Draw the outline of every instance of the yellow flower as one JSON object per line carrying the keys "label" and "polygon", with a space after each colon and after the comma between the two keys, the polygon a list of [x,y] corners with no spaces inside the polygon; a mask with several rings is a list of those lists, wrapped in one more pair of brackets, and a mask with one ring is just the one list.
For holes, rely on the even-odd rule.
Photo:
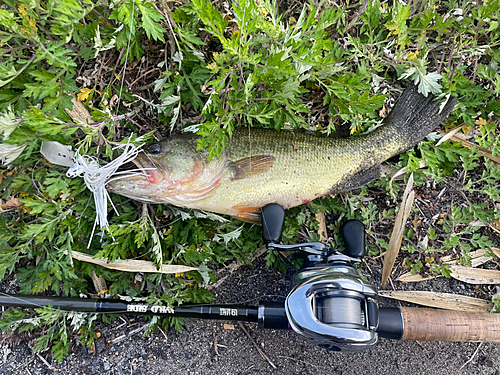
{"label": "yellow flower", "polygon": [[411,60],[416,60],[419,53],[419,51],[414,51],[416,52],[411,52],[407,53],[406,57],[407,57],[408,60],[413,61]]}
{"label": "yellow flower", "polygon": [[479,117],[479,119],[475,121],[475,124],[479,126],[479,129],[481,129],[481,127],[487,124],[487,120],[486,120],[481,117]]}
{"label": "yellow flower", "polygon": [[[464,125],[462,128],[462,132],[466,134],[467,133],[472,129],[472,126],[470,125]],[[480,126],[482,126],[481,124]]]}
{"label": "yellow flower", "polygon": [[34,18],[28,17],[28,21],[30,26],[33,30],[36,34],[37,33],[36,20]]}
{"label": "yellow flower", "polygon": [[216,68],[217,67],[217,63],[215,62],[212,63],[206,66],[206,68],[212,70]]}
{"label": "yellow flower", "polygon": [[77,97],[80,102],[85,101],[89,96],[93,90],[88,88],[82,88],[80,93],[77,94]]}
{"label": "yellow flower", "polygon": [[27,13],[25,8],[23,4],[22,4],[20,5],[19,5],[18,9],[20,13],[24,16],[27,16]]}
{"label": "yellow flower", "polygon": [[350,134],[352,135],[357,132],[360,131],[361,131],[361,127],[359,123],[356,123],[356,126],[354,127],[350,130]]}

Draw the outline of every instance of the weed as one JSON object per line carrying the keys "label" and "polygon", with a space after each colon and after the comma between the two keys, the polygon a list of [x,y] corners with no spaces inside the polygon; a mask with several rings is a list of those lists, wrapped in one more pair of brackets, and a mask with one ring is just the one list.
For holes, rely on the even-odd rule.
{"label": "weed", "polygon": [[[406,228],[403,265],[412,271],[449,275],[449,268],[440,262],[441,254],[458,254],[465,265],[472,249],[493,247],[500,220],[499,191],[500,167],[493,161],[500,153],[498,122],[500,108],[499,0],[486,0],[477,4],[464,1],[393,2],[368,1],[365,6],[331,2],[306,3],[298,9],[283,11],[276,0],[235,0],[218,8],[206,0],[194,0],[183,4],[147,1],[5,0],[0,13],[0,156],[4,164],[0,170],[0,196],[3,204],[0,219],[0,279],[14,272],[23,293],[46,293],[70,296],[95,294],[88,284],[92,273],[104,277],[113,296],[143,297],[167,305],[213,301],[213,295],[201,286],[215,279],[212,270],[233,259],[248,263],[248,254],[261,246],[260,228],[206,213],[179,210],[172,207],[142,205],[117,196],[113,197],[119,215],[110,214],[110,231],[89,241],[95,218],[94,202],[81,179],[67,179],[64,169],[47,163],[39,154],[41,141],[58,141],[102,160],[113,157],[113,147],[132,133],[134,142],[140,133],[152,137],[189,130],[200,135],[198,146],[214,156],[220,154],[237,126],[299,129],[327,133],[344,130],[355,136],[374,129],[402,90],[397,79],[407,79],[417,84],[420,92],[459,99],[445,130],[460,125],[471,149],[451,140],[435,145],[436,134],[390,164],[414,173],[417,192],[416,204]],[[397,196],[400,184],[383,176],[360,190],[318,200],[289,211],[283,236],[285,243],[317,239],[315,213],[328,211],[332,242],[342,248],[339,228],[345,219],[357,218],[366,224],[370,257],[386,251],[398,201],[388,194],[392,189]],[[96,315],[83,316],[47,308],[31,313],[15,310],[4,312],[0,327],[6,330],[40,329],[35,350],[51,345],[54,358],[60,360],[67,354],[72,336],[79,336],[82,344],[93,345]],[[173,263],[199,267],[200,271],[176,275],[123,273],[72,259],[73,250],[110,259],[144,259],[159,265]],[[267,263],[285,269],[287,260],[276,252],[266,255]],[[151,328],[157,325],[181,327],[180,320],[164,319],[151,321]],[[77,118],[71,110],[83,106],[91,114]]]}

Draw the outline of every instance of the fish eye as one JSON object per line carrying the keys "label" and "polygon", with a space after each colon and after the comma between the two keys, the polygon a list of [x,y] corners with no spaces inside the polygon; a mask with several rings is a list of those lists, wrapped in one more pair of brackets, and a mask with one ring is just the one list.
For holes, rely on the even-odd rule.
{"label": "fish eye", "polygon": [[156,144],[154,144],[150,147],[149,152],[152,154],[159,154],[161,152],[161,148],[160,145]]}

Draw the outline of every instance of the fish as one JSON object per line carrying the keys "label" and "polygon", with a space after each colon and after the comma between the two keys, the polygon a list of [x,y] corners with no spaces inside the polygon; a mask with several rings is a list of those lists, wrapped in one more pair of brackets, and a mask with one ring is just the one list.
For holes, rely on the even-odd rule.
{"label": "fish", "polygon": [[107,186],[108,191],[139,201],[160,204],[165,204],[227,215],[248,222],[259,223],[261,208],[273,202],[288,208],[307,203],[317,198],[359,188],[379,177],[381,163],[412,148],[445,120],[456,105],[456,98],[450,97],[443,106],[432,94],[426,97],[419,93],[416,86],[412,85],[405,89],[382,125],[370,133],[346,138],[335,138],[298,131],[237,127],[220,157],[209,159],[207,151],[197,151],[197,136],[193,134],[175,136],[151,145],[133,161],[141,173],[111,181]]}

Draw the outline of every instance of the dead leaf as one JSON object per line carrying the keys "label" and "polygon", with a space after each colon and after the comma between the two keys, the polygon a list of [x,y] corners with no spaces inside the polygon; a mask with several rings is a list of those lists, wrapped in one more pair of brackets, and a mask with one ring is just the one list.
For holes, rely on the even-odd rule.
{"label": "dead leaf", "polygon": [[[393,190],[392,185],[394,180],[399,179],[407,173],[408,169],[408,167],[403,167],[394,174],[389,182],[390,192],[394,199],[396,199],[396,196]],[[419,164],[419,168],[423,168],[427,167],[425,160],[420,160]]]}
{"label": "dead leaf", "polygon": [[[484,249],[480,249],[469,253],[471,263],[471,267],[477,267],[493,259],[492,257],[486,256],[486,255],[488,251]],[[452,257],[451,256],[447,256],[440,259],[444,262],[451,265],[461,265],[460,260],[458,259],[451,259]]]}
{"label": "dead leaf", "polygon": [[384,258],[384,263],[382,273],[382,286],[384,286],[389,277],[400,249],[404,231],[405,224],[407,220],[414,202],[413,179],[413,172],[409,179],[405,190],[399,212],[396,217],[394,226],[388,248]]}
{"label": "dead leaf", "polygon": [[120,99],[119,98],[116,94],[112,96],[110,100],[109,105],[111,108],[115,107],[118,103]]}
{"label": "dead leaf", "polygon": [[12,169],[6,172],[5,175],[7,177],[11,177],[15,176],[16,172],[16,170],[17,169],[13,168]]}
{"label": "dead leaf", "polygon": [[73,104],[73,108],[74,109],[70,110],[66,108],[65,110],[71,118],[75,121],[79,121],[83,123],[88,124],[88,120],[92,118],[90,114],[84,105],[73,96],[72,100],[71,100]]}
{"label": "dead leaf", "polygon": [[105,281],[103,277],[101,276],[97,276],[95,272],[96,271],[92,271],[92,276],[91,276],[95,289],[99,295],[102,291],[103,291],[107,290],[107,286]]}
{"label": "dead leaf", "polygon": [[389,112],[385,105],[385,103],[382,108],[379,112],[379,115],[381,118],[385,118],[388,114]]}
{"label": "dead leaf", "polygon": [[500,234],[500,223],[497,221],[493,222],[495,223],[490,223],[489,226],[491,229]]}
{"label": "dead leaf", "polygon": [[21,203],[17,197],[12,196],[9,200],[2,204],[1,205],[2,210],[6,210],[15,209],[22,207],[24,205],[22,202]]}
{"label": "dead leaf", "polygon": [[320,241],[324,243],[326,243],[328,239],[326,223],[326,216],[324,212],[320,212],[315,215],[317,220],[319,224],[318,234],[320,235]]}
{"label": "dead leaf", "polygon": [[489,225],[479,220],[474,220],[476,221],[472,221],[467,224],[471,227],[486,227]]}
{"label": "dead leaf", "polygon": [[379,296],[400,300],[425,306],[458,311],[477,312],[489,312],[493,306],[493,303],[488,301],[476,298],[453,294],[447,293],[440,293],[424,291],[379,291]]}
{"label": "dead leaf", "polygon": [[172,274],[193,271],[198,269],[194,267],[179,265],[162,265],[161,269],[157,269],[155,264],[153,262],[141,260],[118,260],[110,264],[106,258],[100,258],[94,259],[92,255],[87,254],[75,251],[72,251],[71,256],[75,259],[86,262],[99,265],[109,269],[112,269],[127,272],[134,272],[157,273]]}
{"label": "dead leaf", "polygon": [[462,266],[451,266],[450,268],[452,277],[460,281],[475,285],[480,284],[500,284],[500,271],[496,270],[479,269],[477,268]]}
{"label": "dead leaf", "polygon": [[446,141],[450,139],[456,134],[463,128],[463,124],[462,126],[457,127],[450,131],[445,135],[437,142],[435,146],[438,146]]}
{"label": "dead leaf", "polygon": [[433,276],[423,277],[422,275],[418,274],[413,274],[410,272],[408,272],[398,277],[396,280],[404,283],[411,282],[419,282],[433,279],[438,277],[440,276]]}

